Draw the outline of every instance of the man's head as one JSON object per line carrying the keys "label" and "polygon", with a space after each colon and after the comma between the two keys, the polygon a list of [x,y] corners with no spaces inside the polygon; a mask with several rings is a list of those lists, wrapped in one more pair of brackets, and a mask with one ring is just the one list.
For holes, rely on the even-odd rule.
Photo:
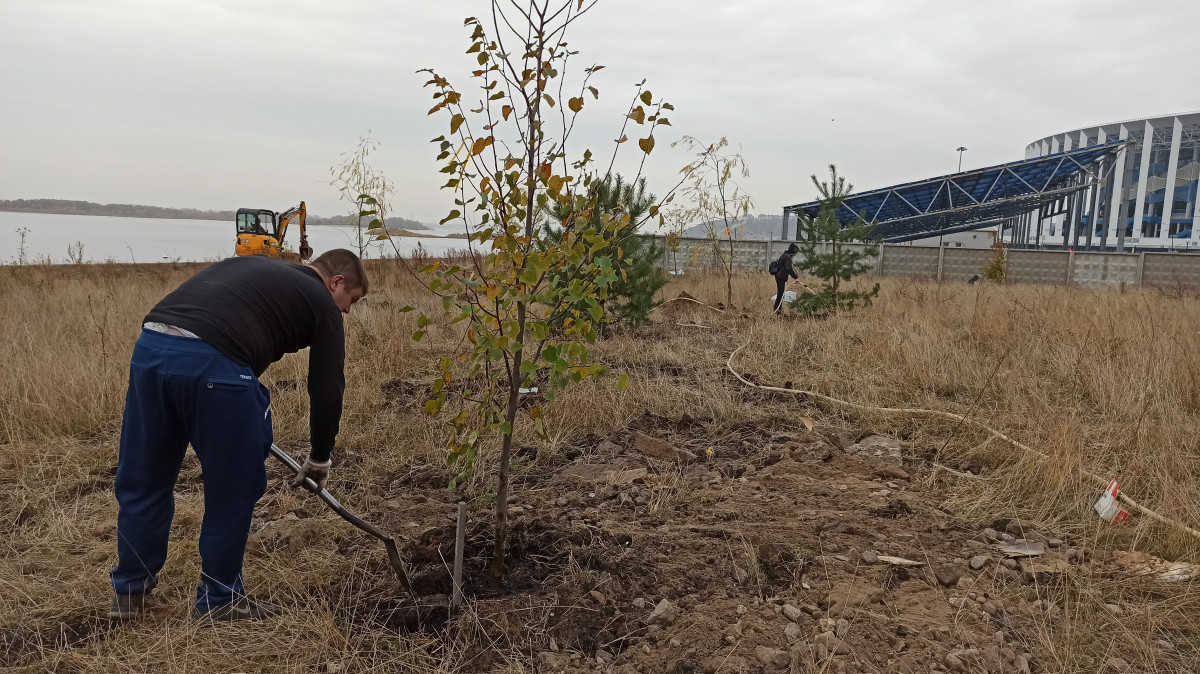
{"label": "man's head", "polygon": [[368,288],[368,279],[362,262],[353,252],[345,249],[332,249],[315,258],[310,264],[321,276],[339,309],[345,315],[353,304],[366,295]]}
{"label": "man's head", "polygon": [[799,252],[798,246],[794,243],[789,245],[785,253],[793,256]]}

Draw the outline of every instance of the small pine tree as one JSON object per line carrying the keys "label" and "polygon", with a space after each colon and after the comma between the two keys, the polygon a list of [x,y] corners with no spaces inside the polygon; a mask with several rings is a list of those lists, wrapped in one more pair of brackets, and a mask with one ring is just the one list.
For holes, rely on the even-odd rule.
{"label": "small pine tree", "polygon": [[[624,268],[624,275],[609,286],[608,299],[603,302],[607,321],[623,323],[632,328],[637,328],[649,322],[650,312],[662,302],[655,299],[658,292],[668,281],[658,265],[664,251],[656,238],[639,235],[634,225],[619,233],[615,241],[605,251],[598,253],[616,259],[623,258],[628,266]],[[631,223],[641,222],[649,209],[657,203],[655,195],[647,193],[645,177],[634,183],[626,183],[619,174],[596,182],[590,190],[589,197],[596,196],[597,200],[586,225],[596,231],[603,231],[603,216],[611,216],[614,220],[628,214]],[[562,227],[554,224],[566,221],[572,214],[570,205],[555,201],[545,211],[554,222],[544,222],[540,238],[542,245],[552,245],[562,239]]]}
{"label": "small pine tree", "polygon": [[988,281],[998,284],[1002,284],[1005,282],[1007,270],[1007,262],[1006,251],[1002,243],[998,232],[992,246],[993,253],[985,263],[982,269],[982,277]]}
{"label": "small pine tree", "polygon": [[[800,243],[802,258],[796,262],[797,269],[807,272],[823,281],[818,293],[801,295],[789,305],[807,315],[820,316],[852,309],[859,303],[869,305],[872,298],[878,295],[880,287],[877,282],[870,291],[844,290],[842,283],[871,270],[872,264],[868,259],[878,255],[878,243],[870,238],[875,226],[859,214],[855,223],[845,226],[835,215],[854,187],[837,174],[836,166],[830,164],[830,181],[820,182],[814,174],[811,178],[819,193],[820,208],[816,218],[806,218],[802,215],[798,226],[803,225],[808,232],[808,237]],[[829,241],[832,249],[826,253],[817,253],[817,245]],[[856,250],[845,245],[852,242],[865,242],[865,246]]]}

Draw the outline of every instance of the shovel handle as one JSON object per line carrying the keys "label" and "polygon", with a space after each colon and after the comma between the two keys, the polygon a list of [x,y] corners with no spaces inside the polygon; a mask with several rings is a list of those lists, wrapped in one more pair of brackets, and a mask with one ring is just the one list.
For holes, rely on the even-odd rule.
{"label": "shovel handle", "polygon": [[[326,489],[319,489],[317,483],[310,478],[305,478],[304,486],[314,493],[343,519],[359,529],[383,542],[387,551],[390,564],[396,572],[402,584],[416,602],[417,596],[408,579],[399,556],[397,546],[393,537],[372,524],[354,515],[347,510]],[[287,466],[293,474],[299,474],[301,466],[292,456],[273,443],[270,448],[270,453]]]}
{"label": "shovel handle", "polygon": [[[359,529],[383,541],[392,540],[393,537],[384,532],[374,525],[359,518],[351,513],[335,498],[325,489],[318,489],[318,485],[310,478],[306,478],[304,485],[308,490],[314,493],[341,517]],[[270,452],[287,465],[294,475],[301,471],[301,465],[287,453],[273,443]]]}

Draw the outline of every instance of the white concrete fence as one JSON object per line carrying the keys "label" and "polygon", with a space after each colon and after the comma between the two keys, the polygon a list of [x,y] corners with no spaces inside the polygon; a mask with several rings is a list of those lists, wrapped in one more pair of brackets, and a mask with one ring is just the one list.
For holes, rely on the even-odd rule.
{"label": "white concrete fence", "polygon": [[[1089,288],[1115,288],[1141,285],[1200,290],[1200,255],[1162,252],[1127,253],[1012,249],[1007,251],[1006,282],[1075,286]],[[893,244],[879,246],[880,253],[873,259],[873,273],[877,276],[963,282],[977,275],[982,276],[983,267],[995,253],[992,249],[932,247]],[[681,238],[677,253],[672,253],[659,238],[665,252],[662,259],[663,269],[699,269],[720,265],[712,241],[704,238]],[[735,267],[744,269],[766,270],[770,262],[783,253],[790,241],[733,241]],[[728,241],[718,241],[721,251],[728,255]],[[818,249],[825,253],[832,244],[824,243]],[[848,244],[852,248],[862,245]]]}

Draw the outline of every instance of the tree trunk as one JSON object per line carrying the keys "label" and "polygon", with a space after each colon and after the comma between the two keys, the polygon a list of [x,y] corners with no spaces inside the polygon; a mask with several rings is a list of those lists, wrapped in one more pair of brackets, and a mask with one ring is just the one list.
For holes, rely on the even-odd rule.
{"label": "tree trunk", "polygon": [[727,270],[727,295],[726,304],[727,310],[732,310],[732,281],[734,258],[734,251],[732,235],[732,230],[727,226],[727,231],[729,231],[729,260]]}
{"label": "tree trunk", "polygon": [[509,479],[509,470],[514,426],[519,407],[521,377],[520,372],[523,361],[523,346],[525,317],[525,305],[519,302],[517,308],[519,329],[512,367],[508,374],[509,390],[505,418],[509,431],[503,434],[496,497],[493,555],[489,570],[489,581],[493,587],[499,587],[504,576],[506,567],[507,513],[507,498]]}

